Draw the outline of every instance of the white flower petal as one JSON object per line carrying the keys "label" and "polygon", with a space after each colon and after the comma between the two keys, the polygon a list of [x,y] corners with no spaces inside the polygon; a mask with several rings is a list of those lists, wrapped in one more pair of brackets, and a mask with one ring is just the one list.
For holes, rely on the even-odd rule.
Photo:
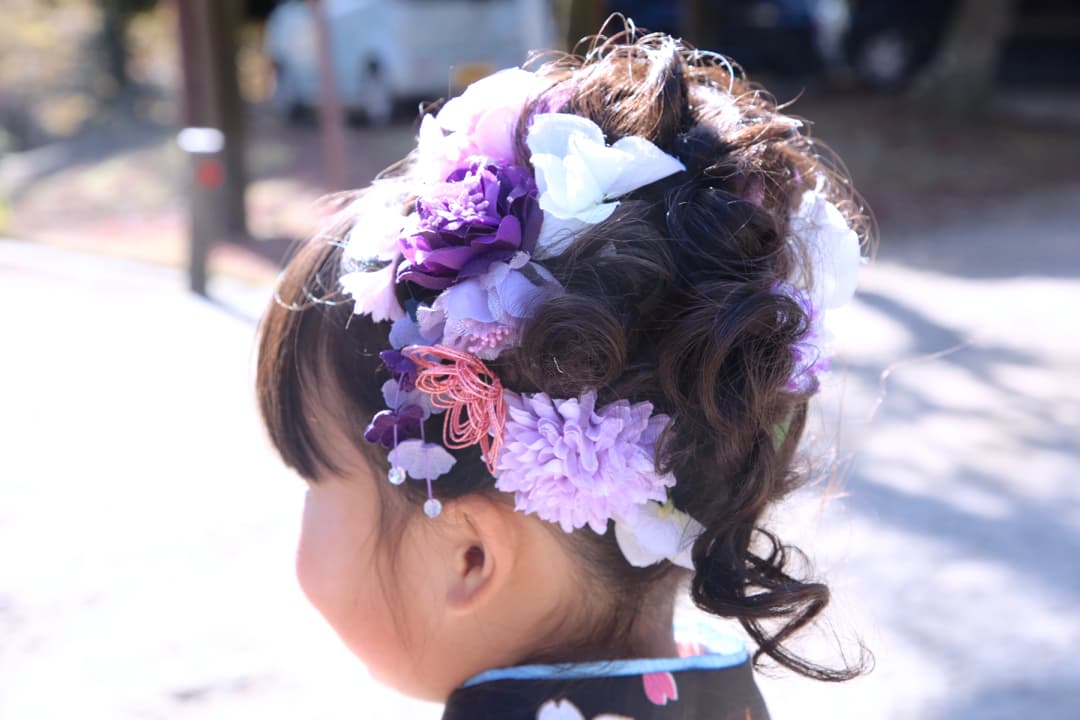
{"label": "white flower petal", "polygon": [[676,158],[664,152],[656,145],[642,137],[631,136],[619,139],[612,147],[623,152],[628,156],[616,180],[605,187],[605,197],[616,198],[686,169],[684,164]]}
{"label": "white flower petal", "polygon": [[607,146],[602,142],[596,142],[579,135],[570,138],[567,159],[576,158],[581,163],[600,189],[602,197],[608,195],[608,189],[633,160],[633,156],[616,148]]}
{"label": "white flower petal", "polygon": [[588,119],[568,114],[550,113],[535,116],[527,138],[539,191],[539,206],[545,212],[535,256],[539,258],[555,256],[564,251],[578,232],[585,227],[608,219],[617,206],[616,202],[604,202],[685,169],[682,163],[642,137],[622,138],[612,146],[607,147],[601,128]]}
{"label": "white flower petal", "polygon": [[348,273],[342,276],[339,281],[343,289],[355,299],[354,314],[370,315],[375,322],[390,320],[397,320],[406,315],[395,295],[395,264],[391,263],[381,270],[370,272],[363,271]]}
{"label": "white flower petal", "polygon": [[637,567],[647,567],[661,561],[662,557],[646,549],[638,540],[633,528],[617,520],[615,524],[615,534],[618,545],[624,556],[631,565]]}
{"label": "white flower petal", "polygon": [[408,476],[416,479],[433,480],[450,471],[457,460],[441,445],[423,442],[419,439],[409,439],[401,442],[388,453],[388,460],[392,466],[399,466],[406,472]]}
{"label": "white flower petal", "polygon": [[634,526],[634,533],[640,545],[652,553],[660,557],[669,557],[675,555],[679,549],[681,535],[678,520],[674,517],[674,513],[669,513],[665,518],[662,506],[655,502],[648,502],[639,511],[639,516]]}
{"label": "white flower petal", "polygon": [[621,517],[616,523],[616,536],[620,549],[630,564],[637,567],[646,567],[666,559],[684,568],[693,569],[691,553],[695,541],[704,530],[703,526],[685,513],[655,502],[649,502],[640,506],[637,518],[632,521]]}
{"label": "white flower petal", "polygon": [[[540,207],[546,211],[551,212],[562,217],[574,216],[604,201],[603,189],[594,174],[587,158],[581,155],[569,155],[562,160],[562,173],[558,180],[562,181],[557,194],[553,190],[540,199]],[[551,203],[553,193],[558,203]]]}
{"label": "white flower petal", "polygon": [[375,259],[384,260],[394,260],[399,252],[398,238],[409,220],[402,212],[407,193],[399,182],[374,183],[370,189],[348,207],[343,213],[356,218],[345,239],[344,257],[358,261]]}
{"label": "white flower petal", "polygon": [[603,145],[605,141],[602,130],[594,123],[586,118],[575,115],[562,113],[544,113],[535,116],[527,134],[526,143],[532,154],[548,154],[563,158],[569,153],[570,138],[575,137]]}
{"label": "white flower petal", "polygon": [[674,564],[689,570],[694,570],[692,555],[693,545],[705,530],[704,526],[684,512],[676,510],[674,514],[680,523],[680,545],[677,553],[668,558]]}
{"label": "white flower petal", "polygon": [[[858,272],[862,263],[858,235],[847,223],[839,209],[818,189],[804,192],[798,209],[791,219],[791,233],[807,244],[813,287],[809,289],[813,306],[816,310],[822,311],[844,305],[852,299],[857,286]],[[793,282],[800,287],[806,287],[808,279],[797,275]]]}
{"label": "white flower petal", "polygon": [[589,223],[573,218],[560,218],[545,212],[533,257],[539,259],[544,259],[558,256],[568,248],[577,234],[589,227]]}

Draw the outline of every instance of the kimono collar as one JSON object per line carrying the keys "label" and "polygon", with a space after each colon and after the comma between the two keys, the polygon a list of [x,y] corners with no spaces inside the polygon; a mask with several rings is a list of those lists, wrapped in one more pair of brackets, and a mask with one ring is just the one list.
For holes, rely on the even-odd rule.
{"label": "kimono collar", "polygon": [[768,720],[767,710],[753,679],[748,653],[742,642],[734,638],[712,639],[708,645],[681,643],[682,648],[690,648],[701,653],[686,657],[630,659],[545,665],[535,664],[489,670],[470,678],[449,697],[443,720],[490,718],[501,720],[684,720],[707,718],[721,720]]}

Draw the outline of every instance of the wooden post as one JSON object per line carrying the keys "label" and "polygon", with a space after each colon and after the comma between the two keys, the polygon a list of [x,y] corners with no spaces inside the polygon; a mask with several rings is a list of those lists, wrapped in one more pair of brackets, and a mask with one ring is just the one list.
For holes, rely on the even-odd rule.
{"label": "wooden post", "polygon": [[318,117],[324,157],[325,181],[330,190],[339,190],[345,188],[345,171],[346,145],[343,110],[339,99],[333,62],[332,42],[325,2],[318,0],[309,0],[316,31],[318,50],[320,93]]}
{"label": "wooden post", "polygon": [[175,0],[180,38],[181,63],[184,73],[183,130],[177,140],[189,156],[188,199],[190,209],[189,262],[190,288],[198,294],[206,294],[207,262],[211,247],[229,236],[245,233],[244,191],[246,183],[243,146],[243,107],[240,99],[236,74],[235,33],[240,7],[237,0]]}
{"label": "wooden post", "polygon": [[240,95],[236,64],[238,26],[242,16],[242,4],[237,0],[175,0],[180,34],[181,63],[184,73],[184,96],[183,125],[188,126],[211,127],[221,130],[225,137],[222,159],[225,172],[222,184],[223,229],[228,235],[243,236],[246,232],[245,194],[247,183],[245,143],[246,127],[245,107]]}

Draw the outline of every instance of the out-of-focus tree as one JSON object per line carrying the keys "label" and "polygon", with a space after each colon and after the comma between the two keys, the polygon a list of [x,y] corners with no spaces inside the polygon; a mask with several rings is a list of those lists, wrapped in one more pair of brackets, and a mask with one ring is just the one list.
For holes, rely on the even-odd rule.
{"label": "out-of-focus tree", "polygon": [[102,8],[102,23],[101,34],[105,71],[111,80],[118,95],[122,95],[130,86],[130,78],[127,71],[128,51],[128,26],[131,18],[134,14],[152,9],[157,4],[157,0],[100,0]]}
{"label": "out-of-focus tree", "polygon": [[985,107],[991,96],[1003,45],[1014,19],[1016,0],[960,0],[937,55],[912,85],[912,99],[928,112],[951,117],[972,117]]}
{"label": "out-of-focus tree", "polygon": [[230,234],[243,235],[246,231],[245,194],[247,181],[245,143],[246,130],[245,109],[240,93],[237,71],[238,34],[243,8],[240,0],[175,0],[179,25],[184,75],[184,124],[218,128],[225,136],[225,145],[222,156],[224,171],[224,225]]}

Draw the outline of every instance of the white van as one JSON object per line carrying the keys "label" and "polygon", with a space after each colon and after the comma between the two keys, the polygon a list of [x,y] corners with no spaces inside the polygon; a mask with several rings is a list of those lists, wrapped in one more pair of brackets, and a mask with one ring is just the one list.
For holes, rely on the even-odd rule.
{"label": "white van", "polygon": [[[530,50],[552,48],[556,33],[549,0],[323,0],[329,17],[331,50],[339,98],[346,108],[362,112],[373,125],[389,123],[398,101],[443,98],[495,70],[521,64]],[[275,70],[274,106],[283,113],[316,105],[319,95],[317,36],[310,4],[304,0],[290,0],[276,8],[267,20],[266,50]]]}

